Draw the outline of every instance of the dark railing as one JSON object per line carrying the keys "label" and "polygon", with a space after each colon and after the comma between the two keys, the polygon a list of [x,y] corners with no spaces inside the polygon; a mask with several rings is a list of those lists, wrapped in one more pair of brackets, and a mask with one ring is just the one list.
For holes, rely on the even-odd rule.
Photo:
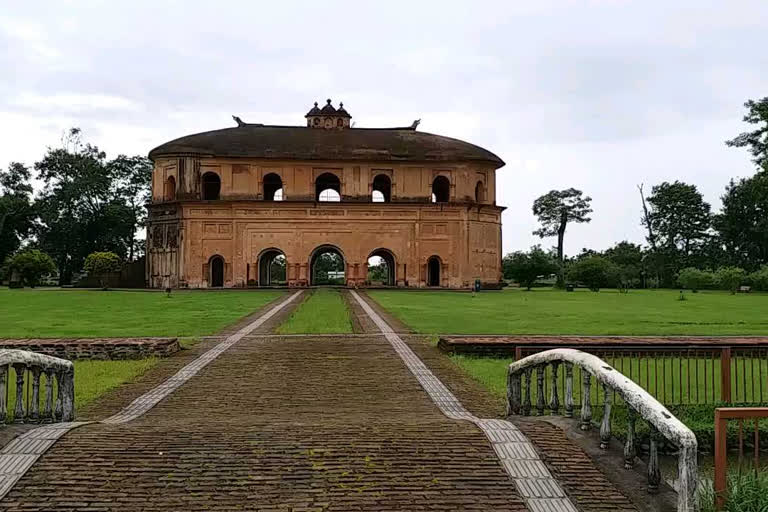
{"label": "dark railing", "polygon": [[[66,422],[74,420],[75,413],[74,402],[74,365],[70,361],[54,357],[22,350],[12,350],[2,349],[0,353],[0,424],[11,420],[15,423],[37,423]],[[44,383],[44,394],[41,401],[41,383]],[[15,385],[15,392],[10,396],[10,389]],[[9,412],[9,405],[14,401],[13,410]],[[11,369],[14,374],[11,381]]]}
{"label": "dark railing", "polygon": [[444,350],[457,354],[503,356],[517,360],[542,351],[560,348],[571,348],[590,353],[604,360],[639,385],[658,400],[668,406],[720,404],[724,403],[744,405],[762,404],[768,401],[768,338],[669,338],[563,337],[556,340],[543,336],[511,337],[442,337],[438,345]]}
{"label": "dark railing", "polygon": [[739,442],[739,451],[740,459],[744,454],[744,420],[753,420],[753,461],[755,472],[759,467],[759,456],[760,438],[759,419],[768,417],[768,408],[764,407],[746,408],[719,408],[715,409],[715,464],[714,485],[716,504],[718,509],[722,508],[725,504],[727,489],[727,425],[730,420],[738,420],[739,424],[738,436]]}

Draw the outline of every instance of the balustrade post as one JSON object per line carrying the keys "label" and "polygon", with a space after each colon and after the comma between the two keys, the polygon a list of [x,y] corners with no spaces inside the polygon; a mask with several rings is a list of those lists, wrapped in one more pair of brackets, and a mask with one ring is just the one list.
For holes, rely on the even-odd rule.
{"label": "balustrade post", "polygon": [[53,388],[55,376],[53,369],[49,369],[45,371],[46,375],[45,398],[44,408],[42,416],[42,423],[49,423],[53,421]]}
{"label": "balustrade post", "polygon": [[569,418],[573,418],[573,410],[574,406],[573,395],[573,367],[572,363],[566,362],[565,365],[565,407],[565,416]]}
{"label": "balustrade post", "polygon": [[660,434],[654,425],[650,425],[650,443],[648,467],[648,492],[654,494],[658,492],[661,479],[658,452],[658,445]]}
{"label": "balustrade post", "polygon": [[40,419],[39,412],[39,393],[41,369],[38,367],[32,367],[32,400],[30,405],[29,418],[31,422],[37,423]]}
{"label": "balustrade post", "polygon": [[552,362],[552,373],[551,378],[552,384],[551,388],[549,408],[550,408],[552,414],[557,414],[559,410],[560,403],[559,401],[557,380],[558,378],[558,370],[560,363],[558,362]]}
{"label": "balustrade post", "polygon": [[16,373],[16,401],[14,413],[14,423],[24,423],[26,415],[24,404],[24,398],[23,396],[26,366],[23,364],[14,364],[13,366]]}
{"label": "balustrade post", "polygon": [[635,428],[637,415],[633,407],[627,406],[627,436],[624,448],[624,465],[625,469],[632,469],[634,465],[634,460],[636,456],[635,435]]}
{"label": "balustrade post", "polygon": [[62,390],[62,421],[67,422],[73,421],[75,416],[74,397],[74,368],[73,366],[62,372],[63,377],[60,389]]}
{"label": "balustrade post", "polygon": [[536,367],[537,373],[537,411],[539,416],[543,416],[545,409],[544,384],[545,373],[546,365],[539,365]]}
{"label": "balustrade post", "polygon": [[7,419],[7,410],[8,406],[7,401],[7,380],[9,376],[9,365],[0,366],[0,423],[5,423]]}
{"label": "balustrade post", "polygon": [[590,373],[583,369],[582,407],[581,410],[581,422],[580,426],[581,430],[586,431],[591,428],[592,411],[591,402],[591,377]]}
{"label": "balustrade post", "polygon": [[529,368],[525,368],[524,373],[526,383],[525,390],[525,395],[523,401],[522,410],[524,415],[530,415],[532,407],[531,394],[531,384],[532,368],[528,367]]}
{"label": "balustrade post", "polygon": [[519,415],[521,411],[521,376],[519,372],[516,373],[508,372],[507,395],[507,415]]}
{"label": "balustrade post", "polygon": [[55,372],[57,384],[57,395],[54,408],[54,422],[61,421],[62,415],[63,375],[63,371],[57,371]]}
{"label": "balustrade post", "polygon": [[612,398],[612,390],[605,384],[603,385],[604,397],[604,405],[603,416],[600,429],[600,449],[607,449],[611,438],[611,420]]}

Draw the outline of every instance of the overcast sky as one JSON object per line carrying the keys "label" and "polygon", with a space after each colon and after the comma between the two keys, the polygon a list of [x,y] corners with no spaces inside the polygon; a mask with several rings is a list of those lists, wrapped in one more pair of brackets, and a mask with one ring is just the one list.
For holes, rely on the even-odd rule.
{"label": "overcast sky", "polygon": [[497,172],[497,203],[507,207],[503,217],[504,252],[539,244],[531,211],[533,199],[554,188],[578,187],[593,198],[593,222],[569,228],[565,251],[572,254],[584,247],[603,249],[622,239],[644,242],[637,185],[678,179],[697,184],[715,209],[730,177],[752,175],[753,168],[746,151],[726,147],[723,141],[745,130],[743,101],[768,95],[768,3],[764,1],[590,1],[416,2],[289,2],[164,1],[98,2],[0,2],[0,166],[17,159],[31,165],[71,126],[81,126],[87,139],[109,153],[146,154],[151,148],[181,135],[234,125],[229,115],[236,114],[248,122],[299,124],[314,101],[341,100],[359,127],[401,126],[421,117],[421,130],[464,139],[492,150],[508,164]]}

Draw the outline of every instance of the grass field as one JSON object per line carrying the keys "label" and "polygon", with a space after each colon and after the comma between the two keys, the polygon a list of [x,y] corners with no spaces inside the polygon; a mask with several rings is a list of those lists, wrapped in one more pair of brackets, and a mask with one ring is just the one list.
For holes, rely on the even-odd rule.
{"label": "grass field", "polygon": [[529,292],[517,289],[481,292],[474,298],[471,294],[445,291],[424,291],[374,290],[367,293],[400,320],[418,332],[432,334],[563,334],[610,335],[768,335],[768,294],[757,293],[733,295],[723,292],[685,293],[688,300],[678,301],[679,290],[633,290],[626,294],[613,290],[594,292],[583,290],[569,292],[547,289],[535,289]]}
{"label": "grass field", "polygon": [[341,295],[337,290],[320,288],[314,291],[310,297],[278,328],[277,332],[281,334],[309,334],[332,333],[353,333],[349,310]]}
{"label": "grass field", "polygon": [[280,296],[283,292],[270,290],[248,291],[174,291],[169,299],[165,293],[133,291],[47,290],[18,290],[0,289],[0,338],[55,337],[102,337],[161,336],[196,336],[214,333]]}
{"label": "grass field", "polygon": [[[137,360],[111,361],[74,361],[75,371],[75,406],[76,412],[83,407],[108,391],[143,374],[157,363],[157,359],[152,358]],[[12,417],[16,402],[16,370],[10,369],[8,383],[8,409],[9,417]],[[43,411],[45,396],[45,387],[46,377],[43,373],[40,380],[40,411]],[[28,372],[25,381],[24,392],[25,400],[31,396],[31,377]],[[56,396],[56,388],[54,384],[54,401]]]}

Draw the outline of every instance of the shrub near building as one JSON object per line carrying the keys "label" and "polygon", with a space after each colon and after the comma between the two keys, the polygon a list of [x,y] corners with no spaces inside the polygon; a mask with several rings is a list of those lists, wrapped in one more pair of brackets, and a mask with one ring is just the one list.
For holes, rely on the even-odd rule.
{"label": "shrub near building", "polygon": [[8,259],[5,265],[10,287],[37,286],[42,278],[47,275],[56,272],[56,266],[51,258],[47,254],[36,249],[23,251],[16,254]]}
{"label": "shrub near building", "polygon": [[84,269],[90,275],[98,276],[102,289],[107,290],[109,283],[109,275],[121,271],[121,265],[120,259],[114,252],[93,252],[87,256],[84,265]]}

